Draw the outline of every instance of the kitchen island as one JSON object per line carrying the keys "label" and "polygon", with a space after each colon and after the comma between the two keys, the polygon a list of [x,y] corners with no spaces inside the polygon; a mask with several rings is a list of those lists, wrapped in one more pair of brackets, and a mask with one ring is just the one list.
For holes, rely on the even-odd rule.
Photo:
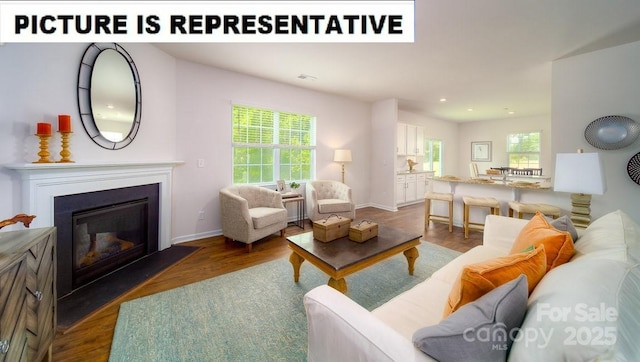
{"label": "kitchen island", "polygon": [[[541,203],[559,206],[549,178],[542,178],[538,180],[530,178],[524,180],[520,178],[509,179],[499,175],[495,175],[499,180],[487,177],[471,178],[464,179],[453,176],[434,177],[430,185],[430,190],[434,192],[454,193],[454,225],[462,226],[463,208],[462,196],[480,197],[493,197],[501,203],[501,215],[508,216],[508,201],[516,201],[528,203]],[[488,212],[483,209],[472,208],[470,219],[481,223]],[[448,214],[446,203],[433,203],[433,213]]]}

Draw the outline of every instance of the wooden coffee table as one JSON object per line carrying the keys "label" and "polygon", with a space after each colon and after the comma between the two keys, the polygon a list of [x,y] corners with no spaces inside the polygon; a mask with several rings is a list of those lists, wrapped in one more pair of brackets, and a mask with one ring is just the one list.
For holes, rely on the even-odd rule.
{"label": "wooden coffee table", "polygon": [[314,239],[311,232],[286,237],[292,252],[289,259],[293,267],[295,282],[299,282],[300,268],[305,259],[330,276],[328,285],[343,293],[348,292],[345,277],[383,260],[400,253],[404,253],[408,263],[408,273],[413,276],[415,260],[420,256],[416,248],[420,243],[422,235],[379,225],[378,236],[361,243],[352,241],[345,237],[326,243]]}

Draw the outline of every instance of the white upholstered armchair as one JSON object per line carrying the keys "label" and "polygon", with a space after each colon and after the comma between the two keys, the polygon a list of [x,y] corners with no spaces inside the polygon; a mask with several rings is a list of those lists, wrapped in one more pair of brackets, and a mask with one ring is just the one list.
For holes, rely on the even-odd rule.
{"label": "white upholstered armchair", "polygon": [[351,188],[345,184],[338,181],[328,180],[309,181],[306,185],[306,194],[307,214],[310,220],[313,221],[326,218],[334,214],[352,219],[355,219],[355,204],[353,201]]}
{"label": "white upholstered armchair", "polygon": [[283,206],[281,193],[266,188],[249,185],[236,185],[221,189],[219,193],[222,219],[222,230],[226,240],[234,240],[246,243],[248,252],[252,251],[252,243],[269,235],[280,231],[281,236],[284,236],[284,231],[287,226],[287,209]]}

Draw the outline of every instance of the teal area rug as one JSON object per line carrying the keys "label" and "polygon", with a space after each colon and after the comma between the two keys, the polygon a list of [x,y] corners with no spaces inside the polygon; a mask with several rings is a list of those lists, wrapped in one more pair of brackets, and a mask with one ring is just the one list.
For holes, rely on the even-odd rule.
{"label": "teal area rug", "polygon": [[[299,283],[294,283],[292,267],[287,258],[277,260],[121,304],[111,349],[109,361],[306,361],[307,337],[306,317],[303,302],[304,294],[315,287],[327,283],[329,277],[307,262],[302,263]],[[418,248],[420,255],[416,261],[414,276],[408,275],[406,258],[400,254],[347,277],[348,296],[366,309],[371,310],[429,277],[433,273],[461,253],[424,241]]]}

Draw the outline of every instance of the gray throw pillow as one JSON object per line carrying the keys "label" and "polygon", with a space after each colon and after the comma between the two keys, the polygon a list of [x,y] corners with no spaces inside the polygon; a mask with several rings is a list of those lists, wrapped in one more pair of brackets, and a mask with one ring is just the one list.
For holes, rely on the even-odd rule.
{"label": "gray throw pillow", "polygon": [[573,224],[571,220],[568,215],[564,215],[551,221],[550,225],[559,230],[569,232],[571,236],[574,243],[578,240],[578,235],[577,230]]}
{"label": "gray throw pillow", "polygon": [[429,356],[439,361],[503,361],[507,359],[508,353],[519,328],[522,323],[527,308],[528,292],[526,276],[524,274],[511,281],[491,291],[475,301],[465,305],[435,326],[430,326],[417,330],[412,337],[414,345]]}

